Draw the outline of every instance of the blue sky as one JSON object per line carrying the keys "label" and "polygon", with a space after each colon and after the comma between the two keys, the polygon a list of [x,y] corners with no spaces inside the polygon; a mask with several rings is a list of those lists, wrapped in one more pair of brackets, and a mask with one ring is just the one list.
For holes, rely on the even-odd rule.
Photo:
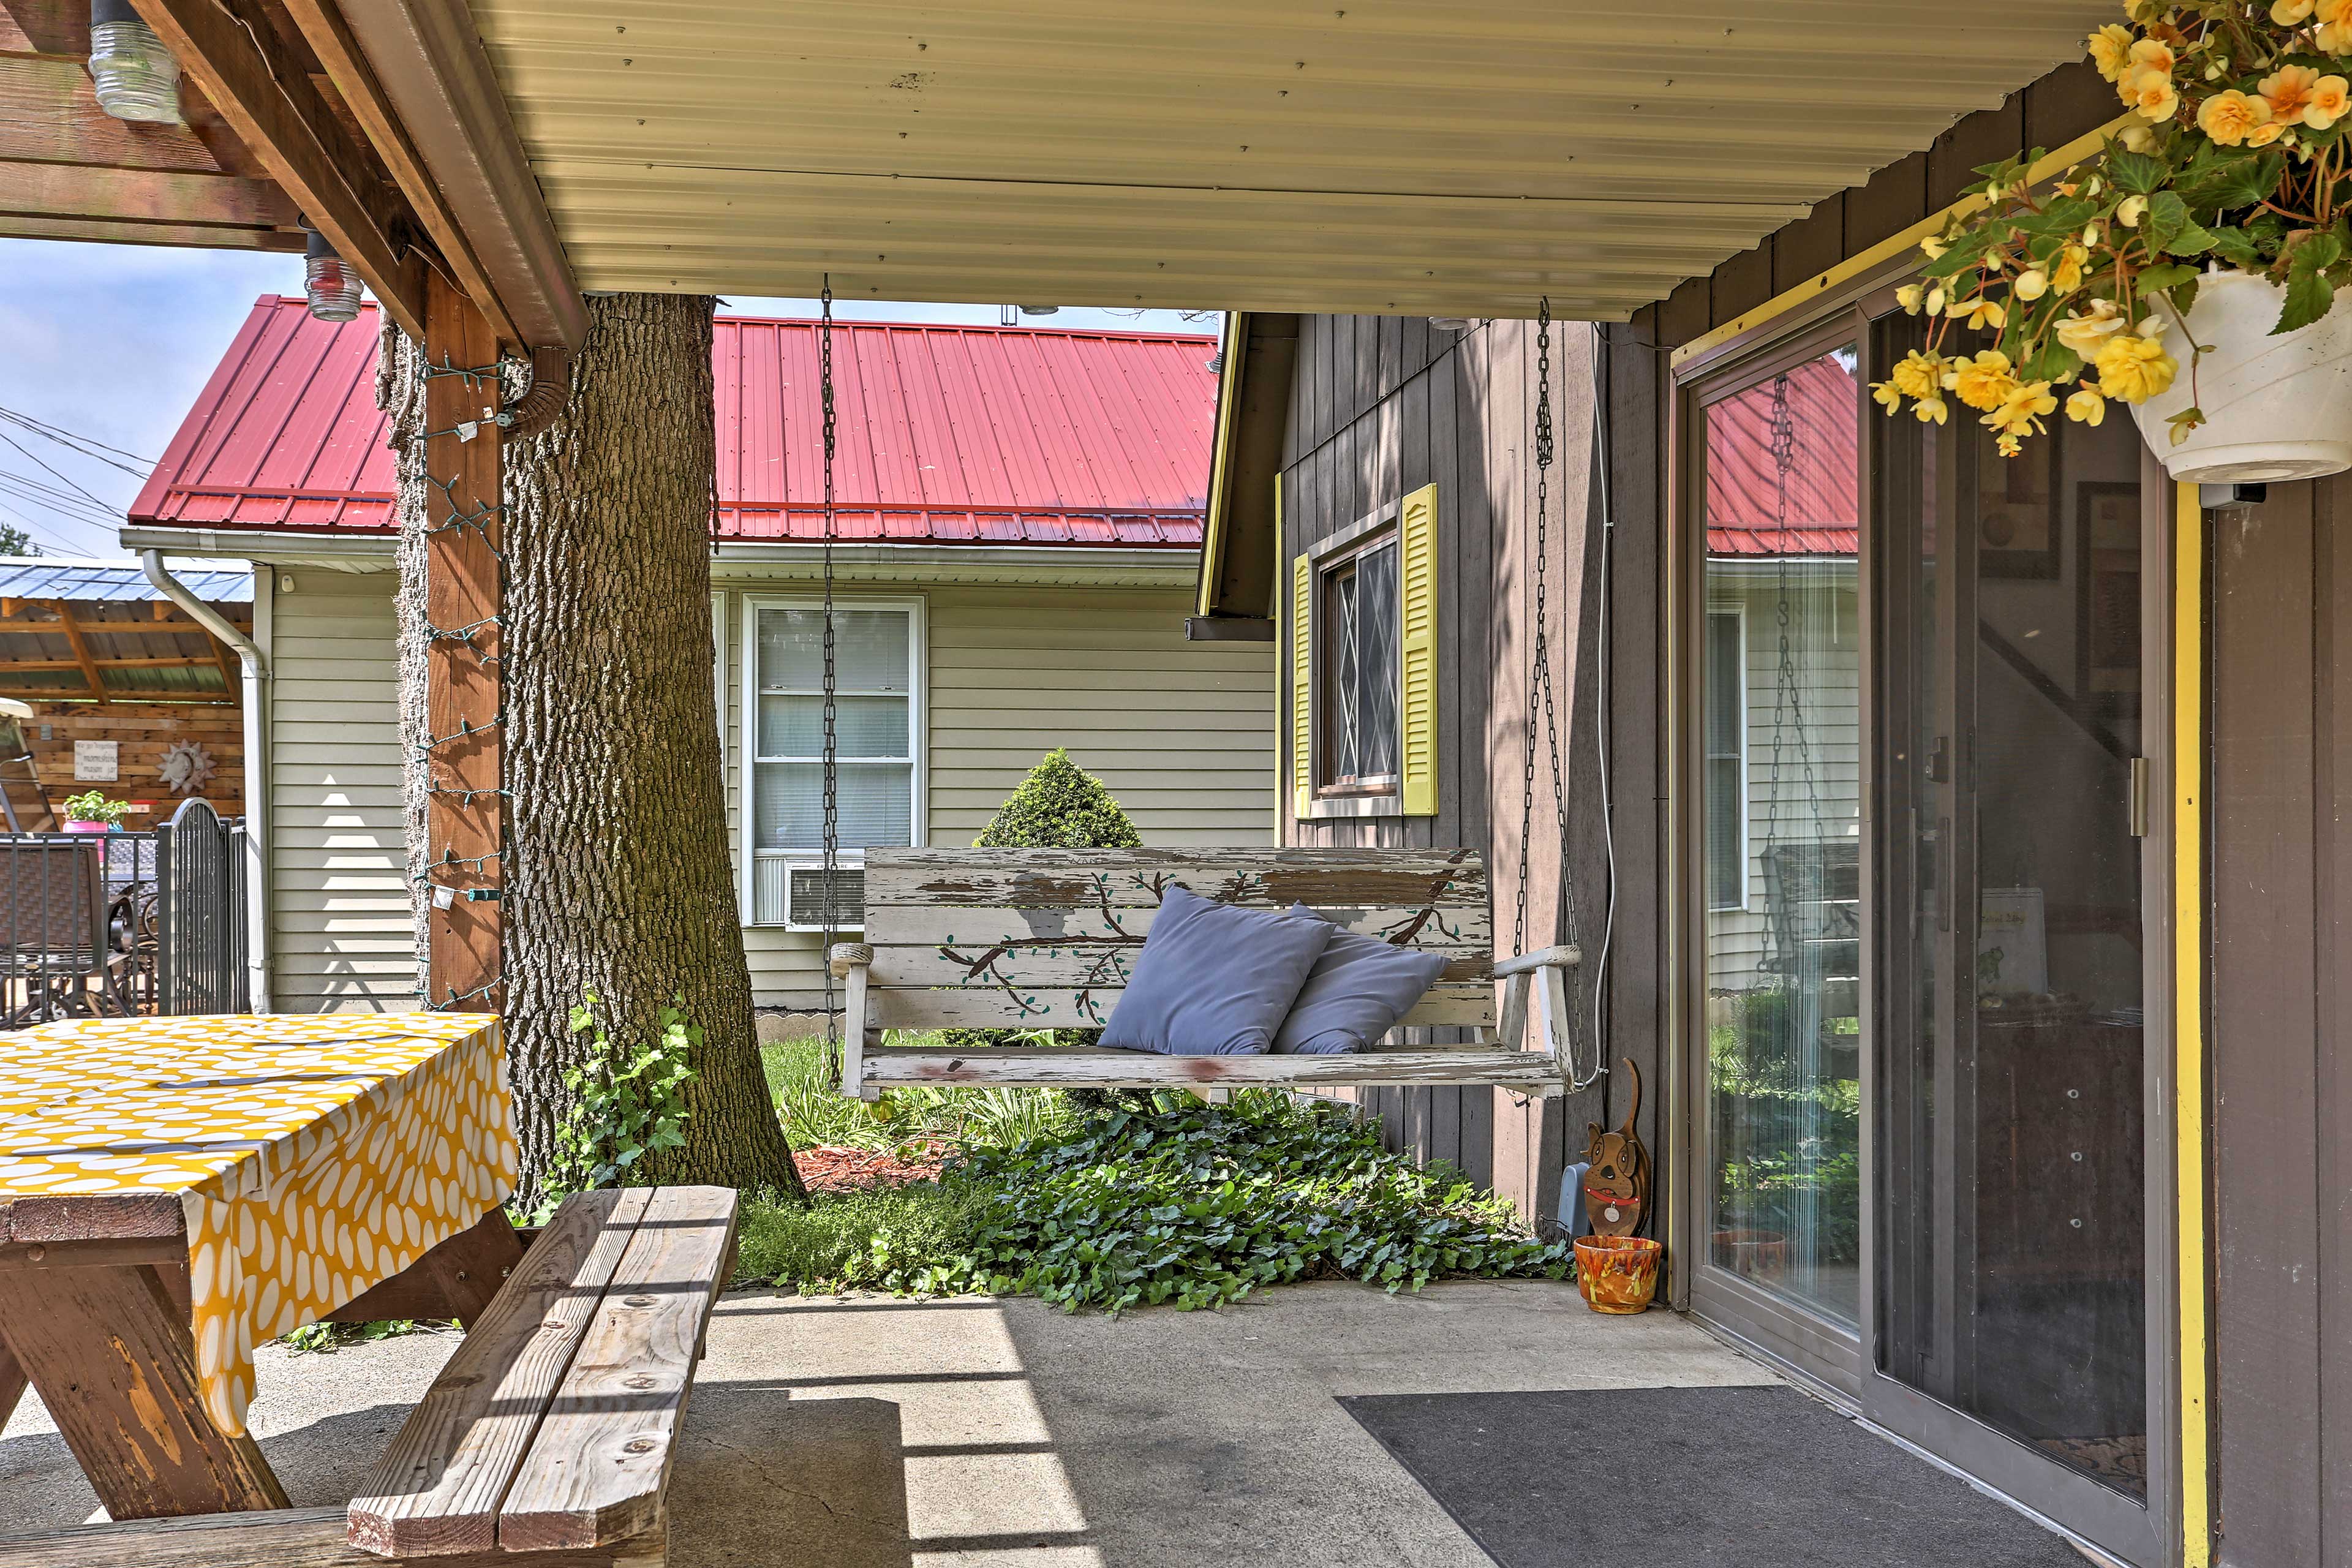
{"label": "blue sky", "polygon": [[[0,407],[153,461],[165,447],[258,295],[301,291],[301,260],[292,256],[0,239]],[[2,423],[0,432],[25,450],[0,442],[0,521],[28,529],[46,553],[117,553],[110,530],[8,489],[7,476],[58,487],[41,462],[120,514],[137,493],[140,479]],[[993,324],[997,304],[940,305],[866,301],[838,305],[839,320],[898,320]],[[1174,311],[1120,312],[1068,308],[1041,324],[1171,331],[1214,331],[1214,319],[1189,322]],[[814,300],[730,297],[721,310],[740,314],[814,315]]]}

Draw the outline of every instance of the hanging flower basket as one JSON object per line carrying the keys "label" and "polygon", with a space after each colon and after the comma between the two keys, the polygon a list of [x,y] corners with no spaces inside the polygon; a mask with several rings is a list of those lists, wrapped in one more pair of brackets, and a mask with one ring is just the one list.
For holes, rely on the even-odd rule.
{"label": "hanging flower basket", "polygon": [[[2231,271],[2207,275],[2201,280],[2185,323],[2168,319],[2163,339],[2165,354],[2186,365],[2200,343],[2193,384],[2186,374],[2132,410],[2142,431],[2175,480],[2202,483],[2263,483],[2307,479],[2352,468],[2352,310],[2342,302],[2316,321],[2283,334],[2271,331],[2285,303],[2286,289],[2257,274]],[[2192,402],[2203,418],[2176,444],[2169,442],[2170,425]]]}
{"label": "hanging flower basket", "polygon": [[1872,389],[1881,405],[1935,425],[1971,414],[2010,457],[2059,416],[2095,426],[2122,403],[2177,479],[2294,480],[2352,468],[2352,310],[2336,308],[2352,286],[2352,0],[2124,0],[2124,20],[2097,27],[2085,41],[2090,60],[2115,88],[2130,121],[2080,163],[2057,170],[2036,152],[1980,168],[1969,202],[1924,245],[1918,279],[1898,292],[1905,309],[1929,318],[1923,342]]}

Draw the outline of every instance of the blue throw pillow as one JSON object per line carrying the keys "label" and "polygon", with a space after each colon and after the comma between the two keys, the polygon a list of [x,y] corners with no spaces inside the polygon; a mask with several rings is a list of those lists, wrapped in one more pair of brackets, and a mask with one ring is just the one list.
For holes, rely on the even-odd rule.
{"label": "blue throw pillow", "polygon": [[1173,886],[1168,889],[1129,983],[1103,1031],[1101,1045],[1175,1056],[1264,1055],[1336,928],[1310,914],[1228,907]]}
{"label": "blue throw pillow", "polygon": [[[1274,1051],[1296,1054],[1340,1054],[1364,1050],[1385,1036],[1440,976],[1447,962],[1442,954],[1403,947],[1334,926],[1331,938],[1276,1036]],[[1293,913],[1312,913],[1296,905]]]}

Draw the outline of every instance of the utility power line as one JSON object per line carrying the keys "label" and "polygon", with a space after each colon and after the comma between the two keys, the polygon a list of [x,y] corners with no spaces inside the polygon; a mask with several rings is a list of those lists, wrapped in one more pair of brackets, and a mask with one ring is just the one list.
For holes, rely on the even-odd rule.
{"label": "utility power line", "polygon": [[86,457],[144,480],[156,465],[155,461],[46,422],[5,406],[0,406],[0,420]]}

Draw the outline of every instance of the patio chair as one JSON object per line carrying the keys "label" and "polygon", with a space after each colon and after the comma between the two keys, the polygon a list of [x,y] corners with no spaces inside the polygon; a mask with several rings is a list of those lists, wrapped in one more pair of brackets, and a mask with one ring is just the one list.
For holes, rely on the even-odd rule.
{"label": "patio chair", "polygon": [[12,1028],[66,1016],[128,1016],[129,1010],[110,965],[110,898],[104,874],[103,842],[94,836],[0,837],[0,974],[6,982],[5,1026]]}

